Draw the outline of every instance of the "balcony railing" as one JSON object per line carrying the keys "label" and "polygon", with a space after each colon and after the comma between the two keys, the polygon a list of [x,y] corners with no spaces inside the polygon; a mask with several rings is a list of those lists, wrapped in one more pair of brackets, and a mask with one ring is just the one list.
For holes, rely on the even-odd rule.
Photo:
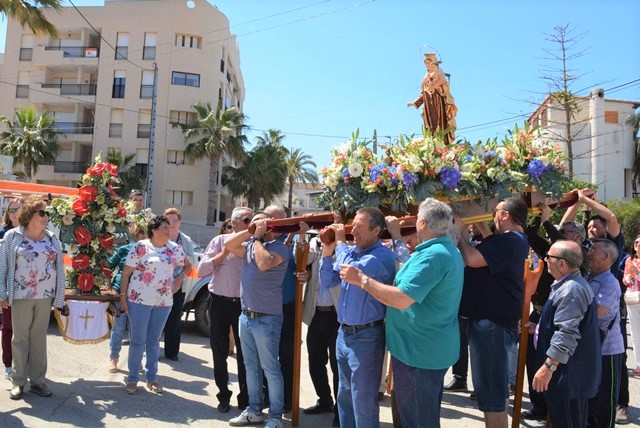
{"label": "balcony railing", "polygon": [[122,137],[122,133],[123,125],[122,123],[110,123],[109,128],[109,137],[113,138],[117,138]]}
{"label": "balcony railing", "polygon": [[153,97],[153,89],[154,85],[141,85],[140,92],[140,98],[143,99],[149,99]]}
{"label": "balcony railing", "polygon": [[16,88],[16,98],[28,98],[29,94],[29,85],[17,85]]}
{"label": "balcony railing", "polygon": [[145,60],[154,60],[156,57],[156,46],[144,46],[143,49],[143,55],[142,59]]}
{"label": "balcony railing", "polygon": [[70,122],[59,122],[55,121],[54,124],[57,127],[58,131],[64,134],[94,134],[94,123]]}
{"label": "balcony railing", "polygon": [[151,125],[149,124],[138,124],[137,133],[137,138],[150,138]]}
{"label": "balcony railing", "polygon": [[20,48],[19,59],[19,61],[31,61],[32,59],[32,55],[33,49],[31,48]]}
{"label": "balcony railing", "polygon": [[54,173],[84,173],[89,166],[90,166],[90,162],[85,162],[63,161],[55,161],[54,166]]}
{"label": "balcony railing", "polygon": [[84,95],[95,96],[96,92],[97,84],[41,84],[42,89],[47,89],[60,88],[60,95]]}
{"label": "balcony railing", "polygon": [[44,50],[54,50],[63,51],[63,58],[99,58],[99,47],[95,46],[47,46]]}

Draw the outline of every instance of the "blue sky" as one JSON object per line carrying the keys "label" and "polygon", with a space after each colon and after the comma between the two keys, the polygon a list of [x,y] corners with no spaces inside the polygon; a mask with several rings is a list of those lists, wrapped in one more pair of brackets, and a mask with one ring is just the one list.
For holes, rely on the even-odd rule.
{"label": "blue sky", "polygon": [[[419,133],[422,125],[419,111],[405,106],[417,96],[425,70],[420,53],[421,45],[437,48],[443,60],[442,69],[451,75],[451,90],[458,106],[458,135],[474,141],[500,135],[516,123],[525,120],[511,117],[532,112],[547,89],[540,77],[545,49],[557,48],[545,39],[555,26],[571,23],[577,33],[588,32],[578,48],[588,50],[584,56],[570,64],[582,76],[574,86],[580,96],[596,85],[609,89],[640,78],[640,58],[638,54],[640,2],[636,0],[539,1],[535,2],[451,0],[447,1],[407,0],[221,0],[211,2],[229,18],[232,32],[238,36],[246,94],[244,109],[251,127],[250,140],[270,128],[281,129],[287,136],[283,144],[309,153],[320,167],[328,163],[331,147],[344,141],[359,127],[361,136],[371,136],[375,128],[382,144],[399,134]],[[640,100],[640,81],[607,94],[608,98]],[[0,48],[4,46],[6,21],[0,24]],[[76,5],[100,5],[103,1],[77,0]]]}

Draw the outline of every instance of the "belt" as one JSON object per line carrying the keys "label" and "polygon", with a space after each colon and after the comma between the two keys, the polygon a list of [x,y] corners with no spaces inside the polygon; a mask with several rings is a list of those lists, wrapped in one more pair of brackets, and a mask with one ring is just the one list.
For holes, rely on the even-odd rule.
{"label": "belt", "polygon": [[212,293],[210,294],[216,298],[218,298],[235,303],[240,302],[240,298],[238,297],[231,297],[219,295]]}
{"label": "belt", "polygon": [[325,312],[335,312],[335,307],[333,306],[316,306],[316,311]]}
{"label": "belt", "polygon": [[242,313],[248,318],[252,318],[252,319],[261,317],[267,315],[269,315],[268,314],[257,312],[249,310],[242,310]]}
{"label": "belt", "polygon": [[382,320],[378,320],[366,324],[358,325],[353,325],[341,324],[341,326],[345,331],[350,332],[357,332],[357,331],[372,327],[378,326],[382,326],[385,322]]}

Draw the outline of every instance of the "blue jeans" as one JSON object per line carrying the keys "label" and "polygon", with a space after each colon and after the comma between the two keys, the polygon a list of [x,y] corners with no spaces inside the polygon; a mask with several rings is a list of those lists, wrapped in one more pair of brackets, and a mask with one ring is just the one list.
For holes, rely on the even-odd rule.
{"label": "blue jeans", "polygon": [[131,334],[128,361],[129,376],[127,378],[127,382],[139,382],[139,372],[143,354],[146,349],[146,380],[152,382],[157,380],[159,349],[159,342],[165,324],[171,310],[171,306],[162,307],[158,307],[139,304],[128,301],[128,314],[130,322]]}
{"label": "blue jeans", "polygon": [[260,415],[263,405],[263,370],[268,384],[270,406],[268,415],[269,419],[281,419],[284,405],[284,384],[278,358],[280,338],[283,319],[283,315],[266,315],[256,318],[249,318],[242,314],[239,319],[239,332],[245,367],[249,401],[249,410]]}
{"label": "blue jeans", "polygon": [[435,370],[418,368],[406,365],[392,355],[392,361],[395,398],[403,427],[440,427],[440,415],[444,378],[447,368]]}
{"label": "blue jeans", "polygon": [[339,328],[336,344],[336,354],[339,377],[338,402],[338,410],[341,428],[366,427],[379,427],[379,405],[377,396],[382,374],[382,367],[385,345],[385,338],[384,325],[367,328],[352,332],[346,331],[344,327]]}
{"label": "blue jeans", "polygon": [[[127,313],[121,313],[119,317],[115,317],[110,336],[110,340],[109,344],[110,350],[110,358],[118,358],[122,347],[122,341],[125,333],[127,322]],[[121,303],[117,302],[115,306],[119,309]]]}
{"label": "blue jeans", "polygon": [[519,339],[516,331],[501,326],[487,319],[471,321],[468,326],[468,338],[471,356],[472,379],[478,402],[478,409],[484,412],[501,412],[505,411],[508,394],[509,371],[508,352]]}

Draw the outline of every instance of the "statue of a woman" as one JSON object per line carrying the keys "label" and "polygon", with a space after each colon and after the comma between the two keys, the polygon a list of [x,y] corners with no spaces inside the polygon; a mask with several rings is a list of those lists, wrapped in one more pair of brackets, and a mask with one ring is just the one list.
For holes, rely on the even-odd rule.
{"label": "statue of a woman", "polygon": [[439,66],[440,62],[437,58],[435,53],[426,53],[424,56],[424,62],[427,68],[427,72],[422,82],[421,93],[419,97],[414,101],[407,104],[408,107],[413,106],[418,109],[422,104],[423,108],[422,114],[425,128],[433,135],[439,131],[449,131],[445,137],[445,142],[448,143],[455,141],[455,134],[456,126],[455,117],[457,113],[457,109],[450,91],[449,83],[445,75]]}

